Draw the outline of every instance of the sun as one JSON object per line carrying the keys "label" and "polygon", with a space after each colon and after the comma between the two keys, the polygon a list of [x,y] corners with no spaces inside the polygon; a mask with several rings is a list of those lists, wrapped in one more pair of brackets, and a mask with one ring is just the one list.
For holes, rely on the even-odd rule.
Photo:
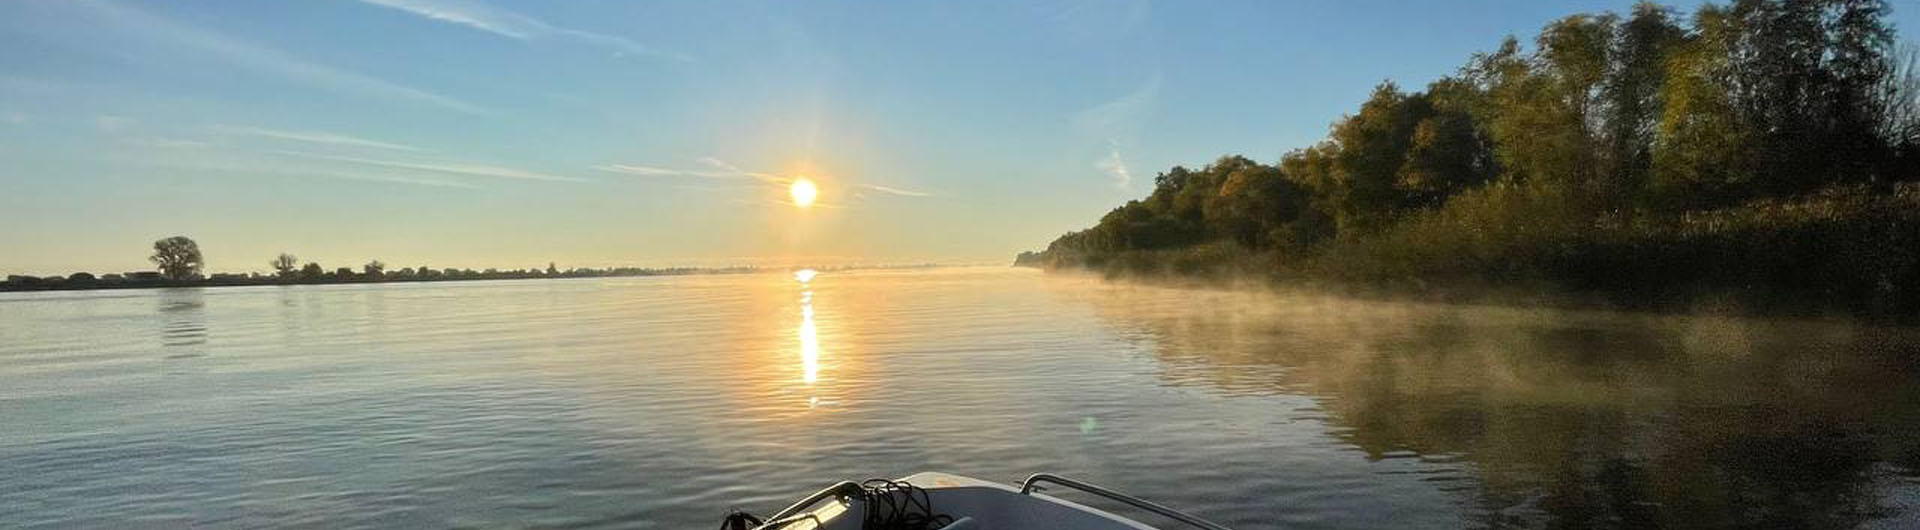
{"label": "sun", "polygon": [[795,179],[790,186],[789,191],[794,204],[801,207],[808,207],[813,204],[819,192],[817,187],[814,182],[809,179],[804,177],[800,177]]}

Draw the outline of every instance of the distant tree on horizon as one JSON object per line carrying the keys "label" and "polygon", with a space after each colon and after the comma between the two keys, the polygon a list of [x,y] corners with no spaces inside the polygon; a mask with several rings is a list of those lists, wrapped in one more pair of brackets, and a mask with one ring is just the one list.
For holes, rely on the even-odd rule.
{"label": "distant tree on horizon", "polygon": [[155,263],[163,276],[168,279],[177,281],[197,279],[204,264],[203,256],[196,242],[184,236],[174,236],[154,241],[154,253],[149,259]]}
{"label": "distant tree on horizon", "polygon": [[298,264],[297,257],[289,253],[282,253],[270,262],[270,266],[275,270],[280,277],[291,277],[298,268]]}
{"label": "distant tree on horizon", "polygon": [[315,262],[310,262],[301,267],[300,273],[301,278],[310,280],[320,278],[324,276],[325,272],[322,266]]}
{"label": "distant tree on horizon", "polygon": [[369,262],[362,267],[365,274],[370,277],[379,277],[383,275],[386,267],[386,264],[376,259]]}

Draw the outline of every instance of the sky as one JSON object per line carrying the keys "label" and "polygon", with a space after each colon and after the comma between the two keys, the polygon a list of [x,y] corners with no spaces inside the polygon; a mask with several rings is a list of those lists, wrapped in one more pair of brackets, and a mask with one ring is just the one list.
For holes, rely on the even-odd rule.
{"label": "sky", "polygon": [[[1155,173],[1235,153],[1271,163],[1288,150],[1312,144],[1384,79],[1412,88],[1444,75],[1509,34],[1528,39],[1547,21],[1575,12],[1626,11],[1631,1],[1085,1],[1043,2],[320,0],[273,2],[200,1],[0,0],[0,275],[146,270],[153,240],[183,234],[200,242],[209,271],[263,271],[281,251],[334,268],[380,259],[391,267],[484,268],[925,263],[1003,263],[1150,191]],[[810,209],[790,204],[785,185],[799,175],[819,183],[820,198]],[[1920,1],[1895,0],[1896,26],[1920,25]]]}

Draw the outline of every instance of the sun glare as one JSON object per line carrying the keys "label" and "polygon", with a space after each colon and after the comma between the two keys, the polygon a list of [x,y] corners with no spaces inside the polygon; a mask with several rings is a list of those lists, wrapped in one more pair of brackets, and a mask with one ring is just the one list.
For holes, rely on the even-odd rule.
{"label": "sun glare", "polygon": [[818,195],[818,189],[814,182],[805,177],[801,177],[794,180],[789,189],[792,200],[794,204],[803,208],[812,205]]}

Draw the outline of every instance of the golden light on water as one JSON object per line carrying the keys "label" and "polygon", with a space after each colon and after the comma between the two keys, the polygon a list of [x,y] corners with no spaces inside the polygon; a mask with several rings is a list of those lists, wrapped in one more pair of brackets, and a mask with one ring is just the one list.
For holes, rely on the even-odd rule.
{"label": "golden light on water", "polygon": [[802,301],[802,319],[798,332],[802,365],[802,379],[804,384],[811,385],[817,382],[819,371],[819,358],[820,352],[817,329],[814,320],[811,302],[811,292],[803,294]]}
{"label": "golden light on water", "polygon": [[799,177],[792,182],[789,188],[790,195],[794,204],[803,208],[812,205],[817,197],[819,192],[818,188],[813,181],[805,177]]}
{"label": "golden light on water", "polygon": [[[797,333],[800,344],[800,351],[802,366],[802,382],[810,387],[818,381],[820,351],[817,328],[815,323],[811,289],[806,287],[818,272],[812,269],[802,269],[794,273],[794,277],[803,287],[800,300],[801,312],[801,320]],[[796,203],[800,203],[797,192]]]}

